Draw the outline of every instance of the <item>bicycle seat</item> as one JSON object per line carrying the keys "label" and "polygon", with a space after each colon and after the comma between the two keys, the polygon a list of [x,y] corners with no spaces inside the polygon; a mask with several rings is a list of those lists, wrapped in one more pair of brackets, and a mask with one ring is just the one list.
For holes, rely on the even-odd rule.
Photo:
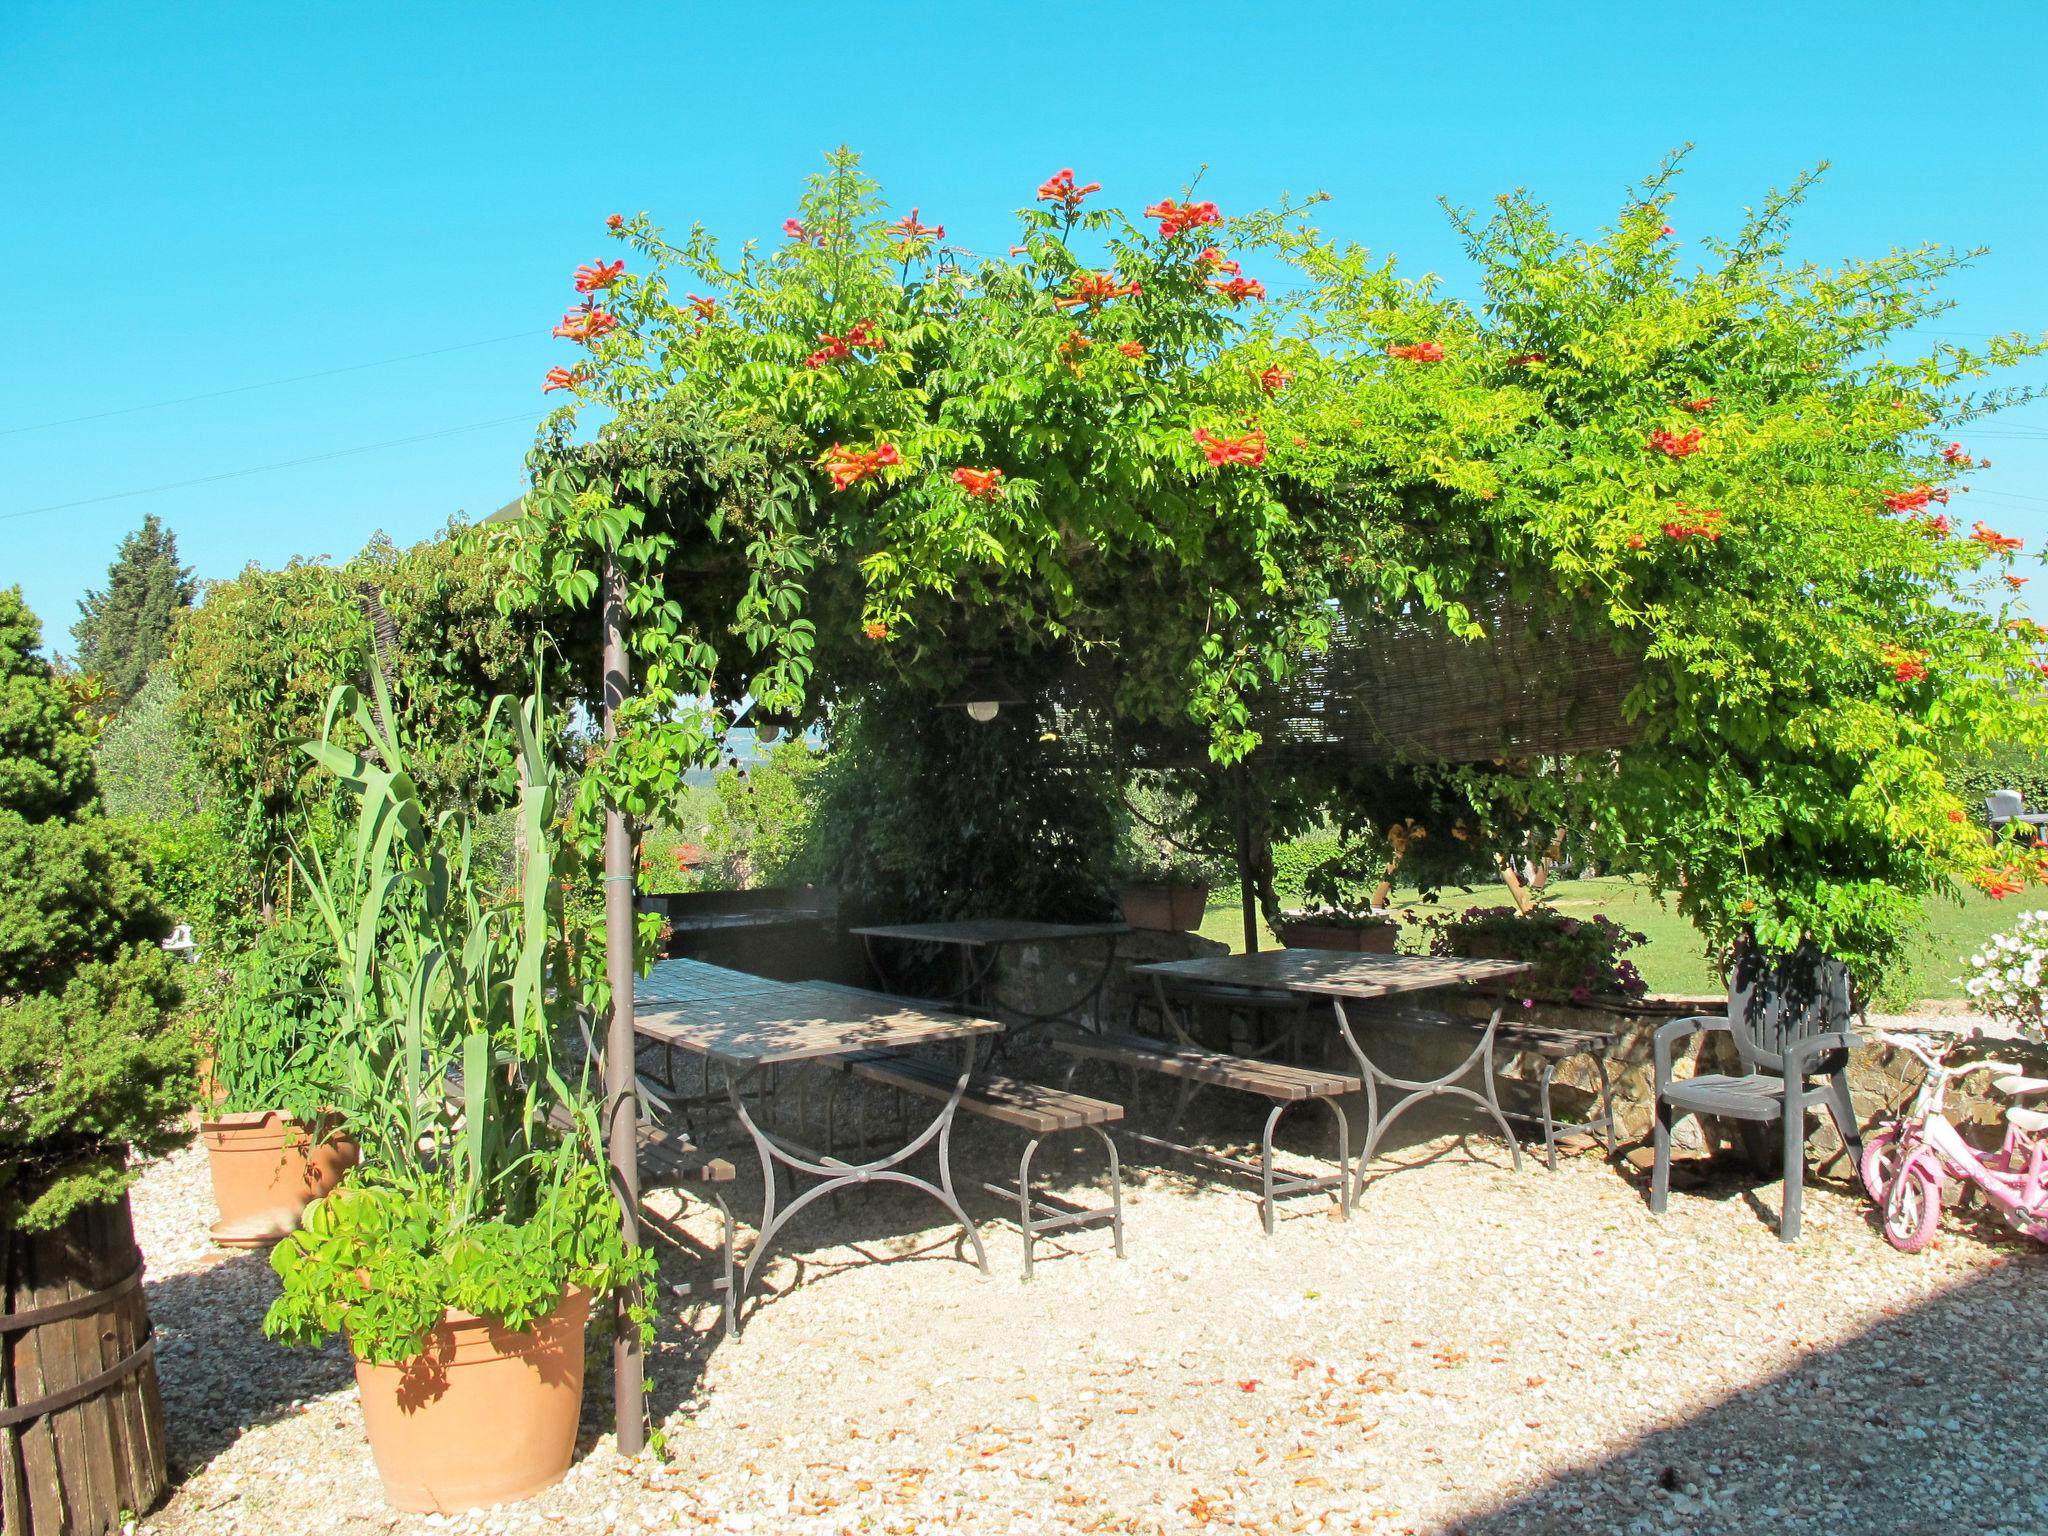
{"label": "bicycle seat", "polygon": [[2019,1096],[2048,1090],[2048,1078],[2042,1078],[2015,1075],[1995,1078],[1992,1085],[1996,1092],[2012,1096]]}
{"label": "bicycle seat", "polygon": [[2048,1130],[2048,1111],[2029,1110],[2015,1108],[2006,1110],[2006,1119],[2017,1130],[2028,1133],[2039,1133]]}

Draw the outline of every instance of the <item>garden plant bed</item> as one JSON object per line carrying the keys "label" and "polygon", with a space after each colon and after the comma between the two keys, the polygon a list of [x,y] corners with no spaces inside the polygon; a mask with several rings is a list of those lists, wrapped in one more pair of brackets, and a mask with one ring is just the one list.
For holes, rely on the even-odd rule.
{"label": "garden plant bed", "polygon": [[[1242,1192],[1134,1156],[1126,1169],[1130,1259],[1117,1262],[1103,1233],[1049,1242],[1027,1286],[993,1200],[969,1201],[992,1248],[993,1277],[979,1280],[932,1204],[882,1191],[813,1212],[768,1270],[768,1296],[737,1341],[720,1336],[703,1266],[665,1259],[653,1404],[671,1459],[621,1463],[604,1427],[609,1372],[592,1372],[580,1457],[564,1482],[525,1504],[449,1518],[398,1515],[382,1504],[344,1354],[278,1350],[258,1330],[275,1284],[259,1257],[209,1249],[206,1167],[196,1146],[151,1169],[134,1194],[156,1318],[175,1492],[141,1527],[158,1532],[391,1531],[1118,1531],[1496,1531],[1765,1528],[1786,1532],[1892,1528],[1907,1509],[1942,1527],[2021,1532],[2048,1521],[2048,1443],[1993,1428],[2041,1390],[2044,1368],[2013,1347],[2048,1300],[2048,1263],[2036,1249],[1952,1217],[1935,1252],[1910,1260],[1885,1247],[1864,1198],[1833,1181],[1810,1185],[1805,1243],[1785,1249],[1770,1231],[1778,1189],[1688,1166],[1666,1218],[1649,1216],[1638,1184],[1590,1156],[1513,1175],[1499,1146],[1482,1139],[1426,1165],[1374,1173],[1350,1225],[1300,1200],[1267,1243]],[[962,1128],[957,1167],[964,1190],[1013,1161],[1010,1140],[973,1124]],[[1197,1105],[1188,1130],[1214,1145],[1256,1136],[1256,1117],[1222,1099]],[[1095,1163],[1081,1153],[1043,1165],[1053,1189],[1087,1200]],[[1286,1152],[1313,1167],[1323,1135],[1308,1121]],[[1453,1146],[1447,1138],[1394,1149],[1403,1164]],[[684,1226],[702,1244],[715,1226],[696,1214]]]}

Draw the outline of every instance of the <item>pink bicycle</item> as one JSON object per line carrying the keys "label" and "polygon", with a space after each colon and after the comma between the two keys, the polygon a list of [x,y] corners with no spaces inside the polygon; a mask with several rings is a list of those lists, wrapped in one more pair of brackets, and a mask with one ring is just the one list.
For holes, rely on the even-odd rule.
{"label": "pink bicycle", "polygon": [[1944,1114],[1949,1081],[1981,1070],[1994,1073],[1993,1089],[2012,1098],[2048,1090],[2048,1078],[2027,1077],[2020,1066],[1984,1059],[1951,1067],[1946,1060],[1960,1042],[1950,1037],[1937,1049],[1924,1037],[1884,1032],[1881,1039],[1916,1056],[1928,1070],[1910,1113],[1867,1140],[1859,1171],[1866,1190],[1880,1206],[1886,1239],[1908,1254],[1922,1251],[1935,1236],[1950,1181],[1975,1186],[2018,1230],[2039,1241],[2048,1241],[2048,1112],[2009,1107],[2002,1146],[1995,1152],[1980,1152],[1966,1141]]}

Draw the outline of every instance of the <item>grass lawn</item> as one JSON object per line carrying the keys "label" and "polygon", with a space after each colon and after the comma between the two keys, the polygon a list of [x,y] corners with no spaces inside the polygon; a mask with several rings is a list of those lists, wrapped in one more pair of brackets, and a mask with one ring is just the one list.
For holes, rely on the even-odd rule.
{"label": "grass lawn", "polygon": [[[1654,993],[1707,993],[1720,990],[1698,934],[1668,903],[1656,900],[1638,880],[1622,877],[1554,881],[1546,894],[1554,908],[1580,917],[1600,913],[1647,936],[1647,943],[1630,955]],[[1947,999],[1962,995],[1954,981],[1971,949],[2010,923],[2025,907],[2014,901],[1999,902],[1971,891],[1960,904],[1944,900],[1930,904],[1926,928],[1914,943],[1904,995],[1916,999]],[[1444,893],[1441,903],[1425,905],[1411,892],[1395,894],[1396,913],[1422,918],[1436,911],[1511,904],[1504,886],[1494,885]],[[1234,952],[1244,948],[1240,910],[1234,903],[1210,906],[1200,931],[1206,937],[1228,943]],[[1419,923],[1403,931],[1401,947],[1415,951],[1427,943]],[[1261,922],[1261,946],[1278,946],[1270,930]]]}

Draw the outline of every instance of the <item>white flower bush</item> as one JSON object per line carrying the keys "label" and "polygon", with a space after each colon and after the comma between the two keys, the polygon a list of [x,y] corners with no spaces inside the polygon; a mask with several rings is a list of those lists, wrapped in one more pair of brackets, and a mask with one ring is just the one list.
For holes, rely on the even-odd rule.
{"label": "white flower bush", "polygon": [[2044,1038],[2044,1005],[2048,1005],[2048,996],[2044,996],[2044,975],[2048,975],[2048,911],[2037,910],[2021,914],[2010,931],[1993,936],[1982,948],[1968,957],[1969,973],[1961,982],[1977,1010],[1995,1019],[2017,1025],[2037,1040]]}

